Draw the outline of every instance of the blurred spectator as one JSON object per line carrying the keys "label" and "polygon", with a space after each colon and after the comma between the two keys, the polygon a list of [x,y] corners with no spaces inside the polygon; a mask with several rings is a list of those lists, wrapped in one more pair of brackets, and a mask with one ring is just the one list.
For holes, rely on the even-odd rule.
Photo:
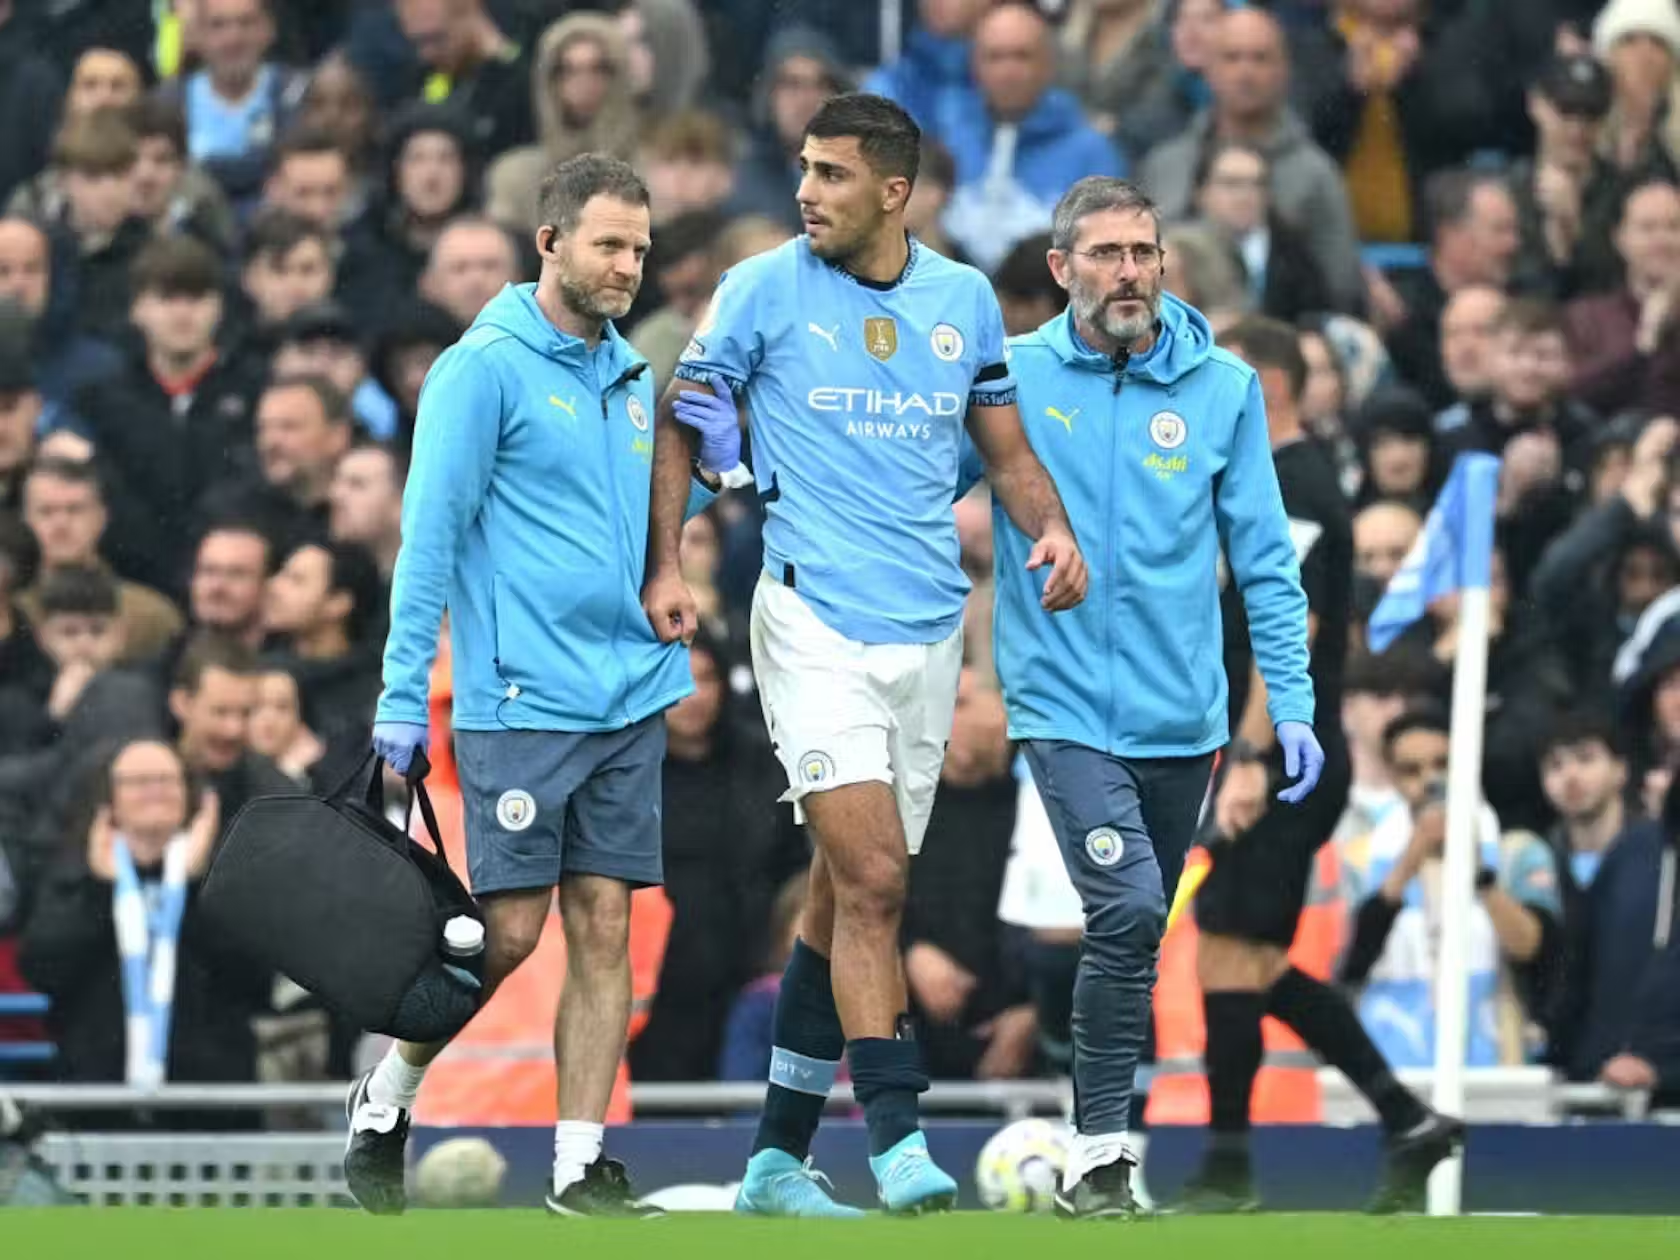
{"label": "blurred spectator", "polygon": [[704,97],[711,61],[705,28],[694,0],[630,0],[618,4],[617,22],[627,50],[630,81],[634,96],[644,118],[657,119],[692,107]]}
{"label": "blurred spectator", "polygon": [[152,240],[133,265],[131,320],[140,335],[123,368],[79,391],[75,409],[85,422],[103,465],[116,476],[137,507],[108,541],[107,556],[122,575],[170,593],[178,588],[196,521],[196,505],[211,486],[251,465],[251,408],[262,366],[217,346],[222,319],[222,269],[212,250],[189,237]]}
{"label": "blurred spectator", "polygon": [[284,135],[270,152],[269,169],[263,192],[264,204],[288,211],[334,234],[349,220],[354,205],[352,175],[347,156],[329,133],[298,127]]}
{"label": "blurred spectator", "polygon": [[1036,1020],[1025,998],[1024,981],[1008,958],[997,908],[1014,829],[1017,786],[1010,772],[1011,753],[1001,695],[983,684],[974,668],[963,668],[954,719],[938,791],[904,913],[905,970],[913,1014],[920,1020],[928,1072],[934,1077],[1005,1079],[1024,1075],[1036,1048]]}
{"label": "blurred spectator", "polygon": [[186,120],[188,155],[218,181],[231,201],[243,211],[256,201],[262,187],[270,148],[288,129],[299,107],[306,82],[304,77],[277,64],[270,57],[275,39],[272,0],[197,0],[196,47],[201,67],[179,80],[175,94]]}
{"label": "blurred spectator", "polygon": [[638,151],[638,165],[650,191],[653,227],[661,229],[682,213],[720,209],[731,196],[734,174],[734,140],[726,123],[718,116],[695,108],[671,114],[653,125],[644,136]]}
{"label": "blurred spectator", "polygon": [[404,95],[436,102],[447,101],[470,119],[477,150],[490,157],[531,139],[531,62],[527,52],[498,27],[481,0],[394,0],[393,6],[401,31],[420,64],[420,73]]}
{"label": "blurred spectator", "polygon": [[1593,51],[1610,68],[1614,100],[1600,149],[1618,168],[1631,175],[1637,172],[1663,175],[1673,180],[1680,166],[1680,11],[1665,0],[1608,0],[1593,26]]}
{"label": "blurred spectator", "polygon": [[[176,752],[163,743],[140,739],[101,760],[76,821],[64,839],[63,863],[41,890],[23,937],[19,963],[28,981],[52,999],[49,1027],[58,1046],[58,1075],[72,1082],[126,1082],[140,1087],[179,1081],[249,1082],[255,1080],[255,1044],[249,1019],[266,1004],[271,977],[211,940],[196,911],[197,888],[209,865],[225,806],[191,774]],[[201,1112],[198,1119],[151,1117],[165,1127],[207,1127]],[[132,1113],[96,1122],[126,1127],[137,1122]]]}
{"label": "blurred spectator", "polygon": [[[803,229],[795,197],[800,178],[798,160],[806,126],[824,100],[849,88],[848,78],[834,42],[820,31],[801,26],[787,28],[777,33],[766,46],[762,70],[754,91],[747,149],[736,168],[731,210],[770,217],[796,232]],[[927,243],[925,229],[939,210],[924,213],[907,227]],[[928,174],[924,150],[924,161],[912,194],[912,206]],[[947,195],[953,180],[948,174],[944,182]]]}
{"label": "blurred spectator", "polygon": [[1401,654],[1373,655],[1357,652],[1351,656],[1345,676],[1340,721],[1345,731],[1351,766],[1351,781],[1347,805],[1333,837],[1339,847],[1370,834],[1390,812],[1408,807],[1395,785],[1384,750],[1383,735],[1388,726],[1415,702],[1423,687],[1422,679]]}
{"label": "blurred spectator", "polygon": [[944,217],[944,227],[976,264],[989,273],[1017,239],[1049,227],[1051,212],[1062,193],[1082,176],[1125,174],[1126,164],[1110,140],[1089,126],[1072,94],[1054,86],[1055,52],[1047,22],[1029,7],[1007,3],[981,19],[974,34],[974,96],[962,110],[938,117],[926,130],[952,153],[956,171],[956,187]]}
{"label": "blurred spectator", "polygon": [[189,587],[189,615],[193,631],[207,631],[254,651],[264,638],[264,601],[267,580],[274,566],[273,546],[266,534],[251,524],[230,522],[211,526],[197,546]]}
{"label": "blurred spectator", "polygon": [[188,160],[185,121],[177,105],[156,94],[140,98],[126,112],[137,139],[137,158],[131,187],[133,213],[153,226],[153,231],[164,235],[180,232],[195,235],[226,256],[232,249],[235,231],[234,214],[220,186],[204,169]]}
{"label": "blurred spectator", "polygon": [[397,407],[397,447],[406,453],[411,441],[421,387],[432,364],[443,351],[458,339],[462,329],[447,312],[427,301],[417,299],[405,303],[403,309],[392,318],[376,339],[372,355],[373,375]]}
{"label": "blurred spectator", "polygon": [[[67,409],[47,402],[37,388],[31,353],[25,343],[25,330],[16,320],[0,319],[0,512],[22,509],[24,478],[49,441],[61,450],[66,442],[87,443],[73,431],[83,427]],[[57,439],[41,437],[53,430],[61,430]]]}
{"label": "blurred spectator", "polygon": [[496,160],[485,177],[486,211],[499,222],[534,232],[538,187],[553,165],[584,152],[602,152],[627,160],[634,156],[639,120],[629,75],[628,51],[615,21],[602,15],[578,11],[556,21],[541,35],[532,68],[532,89],[538,142],[509,151]]}
{"label": "blurred spectator", "polygon": [[361,333],[349,312],[333,301],[316,302],[295,311],[285,324],[270,365],[275,378],[317,376],[329,382],[348,399],[353,418],[363,431],[377,440],[391,440],[397,433],[398,407],[372,376]]}
{"label": "blurred spectator", "polygon": [[1361,476],[1355,504],[1359,506],[1379,501],[1405,504],[1421,515],[1430,509],[1443,467],[1435,452],[1436,439],[1428,406],[1414,391],[1393,385],[1375,390],[1355,417],[1354,430],[1360,455]]}
{"label": "blurred spectator", "polygon": [[1533,157],[1518,159],[1509,174],[1519,210],[1522,242],[1514,273],[1519,286],[1561,298],[1615,287],[1618,260],[1609,251],[1610,241],[1628,186],[1618,168],[1597,152],[1611,103],[1611,83],[1607,70],[1589,55],[1555,57],[1526,92],[1527,106],[1538,139]]}
{"label": "blurred spectator", "polygon": [[1504,291],[1507,286],[1520,242],[1516,206],[1504,177],[1467,168],[1436,172],[1425,188],[1426,218],[1431,240],[1427,267],[1396,274],[1393,287],[1402,304],[1403,316],[1386,340],[1396,368],[1438,410],[1455,401],[1443,367],[1440,346],[1440,321],[1448,300],[1462,289],[1480,285]]}
{"label": "blurred spectator", "polygon": [[62,73],[41,56],[14,15],[14,5],[8,2],[0,12],[0,116],[19,124],[28,119],[28,125],[8,125],[0,142],[0,205],[10,198],[12,191],[46,167],[54,125],[60,110],[63,88]]}
{"label": "blurred spectator", "polygon": [[413,292],[432,249],[448,222],[476,202],[480,182],[468,121],[449,107],[420,104],[408,107],[392,119],[387,141],[388,165],[380,185],[388,191],[373,199],[366,215],[347,232],[339,285],[343,300],[356,312],[365,329],[382,326]]}
{"label": "blurred spectator", "polygon": [[[375,103],[361,75],[346,56],[335,52],[322,60],[315,68],[301,102],[296,121],[300,128],[327,136],[346,157],[355,180],[360,181],[367,178],[375,161],[379,124]],[[359,189],[352,196],[352,203],[359,206],[365,202],[365,191]]]}
{"label": "blurred spectator", "polygon": [[646,265],[647,277],[665,300],[664,305],[637,322],[630,336],[631,345],[650,362],[656,396],[661,396],[719,280],[720,270],[716,261],[716,247],[726,219],[716,210],[698,210],[677,216],[663,227],[650,252]]}
{"label": "blurred spectator", "polygon": [[1047,260],[1051,237],[1047,231],[1024,238],[1016,243],[998,266],[993,276],[993,288],[1000,304],[1006,335],[1015,336],[1034,331],[1066,308],[1067,292],[1056,282]]}
{"label": "blurred spectator", "polygon": [[257,520],[283,556],[301,543],[326,536],[327,495],[337,461],[349,447],[353,436],[348,398],[330,382],[318,376],[278,377],[263,391],[256,408],[256,451],[260,474],[243,480],[222,482],[207,495],[201,513],[210,522],[242,516]]}
{"label": "blurred spectator", "polygon": [[306,722],[299,680],[292,662],[264,661],[257,674],[255,699],[249,723],[249,740],[253,751],[273,762],[280,772],[299,786],[319,792],[329,791],[333,785],[321,772],[327,747]]}
{"label": "blurred spectator", "polygon": [[1443,40],[1423,26],[1428,9],[1423,0],[1330,0],[1327,23],[1298,30],[1294,38],[1296,95],[1314,138],[1343,168],[1357,233],[1364,242],[1408,242],[1418,238],[1418,201],[1426,179],[1432,172],[1464,160],[1487,134],[1493,107],[1488,77],[1479,67],[1486,51],[1461,39]]}
{"label": "blurred spectator", "polygon": [[77,323],[84,332],[109,337],[121,331],[129,305],[129,267],[150,235],[149,225],[133,214],[133,179],[138,157],[138,140],[120,112],[104,111],[68,122],[55,143],[51,178],[60,198],[42,208],[43,220],[73,246],[77,301]]}
{"label": "blurred spectator", "polygon": [[[967,254],[951,240],[943,224],[943,217],[955,187],[955,165],[950,153],[943,145],[923,137],[917,177],[906,210],[906,229],[921,243],[953,261],[969,262]],[[796,203],[793,218],[799,218]]]}
{"label": "blurred spectator", "polygon": [[977,27],[994,4],[994,0],[916,0],[917,20],[906,39],[899,60],[874,72],[860,85],[863,91],[889,97],[908,111],[925,133],[937,134],[942,121],[972,107],[968,98],[972,88],[972,40]]}
{"label": "blurred spectator", "polygon": [[78,388],[116,370],[121,357],[108,343],[77,331],[77,299],[73,267],[56,277],[53,270],[52,245],[44,229],[23,218],[0,218],[0,302],[23,319],[29,382],[38,385],[40,394],[50,405],[65,406]]}
{"label": "blurred spectator", "polygon": [[279,208],[266,208],[254,216],[245,235],[240,295],[248,302],[245,335],[253,338],[263,353],[273,345],[287,321],[306,306],[327,299],[336,283],[335,234],[314,222]]}
{"label": "blurred spectator", "polygon": [[1471,406],[1487,398],[1493,387],[1496,338],[1507,300],[1501,290],[1491,285],[1471,284],[1449,295],[1441,312],[1438,345],[1444,379],[1459,400],[1437,414],[1436,427],[1445,431],[1467,423]]}
{"label": "blurred spectator", "polygon": [[521,280],[519,254],[507,231],[488,219],[465,215],[451,222],[437,238],[419,285],[420,295],[447,313],[462,328],[468,327],[491,298],[507,285]]}
{"label": "blurred spectator", "polygon": [[108,108],[122,109],[131,105],[141,96],[143,85],[140,70],[127,54],[115,48],[89,47],[77,58],[64,100],[64,118],[84,117],[98,110]]}
{"label": "blurred spectator", "polygon": [[1357,310],[1363,303],[1363,283],[1349,201],[1335,163],[1312,139],[1303,120],[1288,107],[1289,69],[1283,32],[1274,18],[1256,8],[1230,11],[1220,19],[1214,54],[1207,73],[1214,98],[1182,134],[1157,146],[1142,167],[1141,181],[1169,219],[1185,217],[1191,207],[1195,175],[1203,148],[1214,138],[1247,140],[1261,148],[1269,158],[1272,203],[1280,219],[1303,232],[1339,310]]}
{"label": "blurred spectator", "polygon": [[749,1081],[755,1083],[766,1078],[774,1044],[774,1011],[783,971],[801,930],[801,922],[808,891],[809,875],[803,870],[786,881],[775,898],[770,917],[769,945],[753,979],[736,995],[729,1009],[715,1075],[719,1081]]}
{"label": "blurred spectator", "polygon": [[1246,308],[1246,285],[1240,263],[1221,233],[1206,224],[1179,223],[1167,227],[1161,235],[1167,260],[1162,289],[1206,314],[1218,334],[1220,325],[1241,317]]}
{"label": "blurred spectator", "polygon": [[1633,446],[1627,471],[1617,492],[1587,512],[1550,545],[1531,577],[1530,595],[1561,651],[1583,697],[1603,688],[1617,653],[1632,632],[1641,615],[1663,592],[1680,583],[1680,555],[1665,518],[1669,462],[1678,429],[1674,419],[1662,419],[1647,425]]}
{"label": "blurred spectator", "polygon": [[1356,585],[1361,576],[1368,578],[1380,591],[1399,569],[1422,526],[1422,516],[1417,510],[1403,503],[1378,500],[1356,513],[1353,522]]}
{"label": "blurred spectator", "polygon": [[708,634],[696,639],[690,659],[696,690],[666,713],[668,751],[664,767],[665,881],[675,914],[649,1025],[631,1047],[631,1067],[637,1079],[688,1080],[708,1078],[717,1064],[730,1000],[757,961],[747,950],[761,947],[755,926],[764,922],[773,890],[763,887],[764,855],[776,825],[771,793],[764,789],[766,766],[740,737],[731,715],[726,667]]}
{"label": "blurred spectator", "polygon": [[1174,134],[1186,125],[1194,110],[1186,105],[1179,78],[1186,73],[1172,55],[1169,17],[1172,6],[1162,0],[1076,0],[1068,5],[1059,40],[1061,84],[1080,98],[1097,130],[1114,137],[1124,151],[1138,158],[1157,140]]}
{"label": "blurred spectator", "polygon": [[38,558],[38,548],[30,531],[10,515],[0,512],[0,687],[18,686],[33,689],[43,685],[50,687],[53,665],[40,648],[27,622],[15,605],[16,595],[33,584]]}
{"label": "blurred spectator", "polygon": [[384,581],[390,582],[401,540],[401,513],[404,473],[390,447],[366,442],[352,447],[338,460],[329,489],[329,536],[333,542],[359,544],[371,554]]}
{"label": "blurred spectator", "polygon": [[[1393,720],[1383,733],[1389,772],[1406,808],[1389,810],[1366,836],[1340,849],[1350,902],[1356,906],[1353,935],[1339,969],[1339,982],[1360,987],[1359,1012],[1369,1034],[1394,1068],[1427,1067],[1435,1060],[1434,978],[1438,965],[1441,898],[1437,891],[1444,838],[1448,731],[1444,711],[1415,707]],[[1466,964],[1471,995],[1467,1065],[1487,1066],[1522,1063],[1525,1047],[1501,1031],[1510,1024],[1499,1016],[1500,973],[1505,969],[1546,965],[1541,949],[1547,940],[1557,941],[1562,908],[1555,862],[1547,844],[1531,834],[1503,844],[1495,811],[1480,803],[1476,818],[1477,890]]]}
{"label": "blurred spectator", "polygon": [[1597,719],[1579,718],[1555,728],[1547,740],[1544,767],[1546,791],[1561,820],[1553,835],[1570,910],[1570,968],[1557,1041],[1548,1057],[1576,1081],[1598,1080],[1618,1088],[1652,1090],[1654,1106],[1672,1106],[1680,1097],[1680,1002],[1680,954],[1673,931],[1680,860],[1675,843],[1676,812],[1668,806],[1659,820],[1630,819],[1622,801],[1628,772],[1610,727]]}
{"label": "blurred spectator", "polygon": [[[39,543],[40,581],[18,594],[16,604],[34,622],[43,615],[42,585],[58,571],[89,568],[106,570],[99,547],[110,519],[96,468],[91,463],[44,457],[35,464],[26,479],[23,500],[23,517]],[[181,614],[170,601],[156,591],[133,582],[116,579],[117,612],[122,648],[118,659],[132,664],[155,657],[178,634],[183,624]]]}
{"label": "blurred spectator", "polygon": [[212,784],[223,807],[222,826],[230,822],[250,799],[260,795],[288,790],[289,784],[272,763],[250,751],[248,725],[256,694],[257,658],[243,646],[210,633],[197,635],[185,646],[175,670],[167,703],[177,727],[176,745],[191,774]]}
{"label": "blurred spectator", "polygon": [[266,586],[263,625],[271,640],[297,660],[294,670],[305,709],[313,715],[312,726],[328,742],[371,730],[374,704],[380,691],[379,650],[383,645],[373,637],[383,626],[384,583],[371,554],[357,543],[306,543],[293,550]]}
{"label": "blurred spectator", "polygon": [[954,509],[962,567],[972,586],[965,602],[963,622],[963,663],[974,670],[977,680],[986,687],[996,690],[998,686],[993,652],[994,564],[992,525],[993,502],[989,487],[982,482],[956,502]]}
{"label": "blurred spectator", "polygon": [[1240,260],[1247,284],[1249,310],[1292,322],[1305,314],[1329,310],[1331,303],[1328,286],[1304,238],[1270,212],[1270,168],[1264,151],[1245,141],[1218,140],[1204,147],[1195,180],[1195,208],[1200,219],[1223,234]]}
{"label": "blurred spectator", "polygon": [[1680,414],[1680,187],[1671,181],[1646,182],[1628,194],[1614,240],[1625,265],[1625,283],[1619,292],[1572,302],[1567,318],[1570,346],[1575,370],[1574,393],[1605,415],[1630,407],[1641,407],[1660,414]]}

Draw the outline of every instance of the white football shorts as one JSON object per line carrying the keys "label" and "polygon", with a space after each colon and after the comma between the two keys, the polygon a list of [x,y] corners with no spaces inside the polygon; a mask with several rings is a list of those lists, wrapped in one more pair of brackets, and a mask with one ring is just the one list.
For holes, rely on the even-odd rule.
{"label": "white football shorts", "polygon": [[893,786],[910,854],[919,852],[929,818],[951,729],[962,664],[962,630],[935,644],[864,644],[848,639],[822,621],[796,592],[764,573],[756,586],[751,618],[751,652],[765,720],[790,785],[780,799],[794,803],[796,822],[806,821],[800,802],[805,795],[859,782],[880,781]]}

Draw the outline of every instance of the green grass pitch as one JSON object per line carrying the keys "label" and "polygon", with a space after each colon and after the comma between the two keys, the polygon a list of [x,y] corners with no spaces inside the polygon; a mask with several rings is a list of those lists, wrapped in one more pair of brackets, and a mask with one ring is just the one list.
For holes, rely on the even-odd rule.
{"label": "green grass pitch", "polygon": [[1499,1260],[1638,1260],[1680,1257],[1680,1218],[1369,1218],[1347,1215],[1269,1215],[1241,1218],[1164,1218],[1128,1223],[1074,1224],[1048,1219],[965,1213],[932,1219],[807,1222],[745,1220],[722,1214],[685,1214],[648,1222],[559,1221],[534,1212],[416,1212],[393,1220],[325,1210],[71,1209],[0,1211],[0,1254],[21,1260],[67,1257],[214,1257],[319,1260],[339,1256],[402,1260],[537,1260],[557,1256],[602,1260],[617,1256],[673,1260],[745,1260],[760,1256],[786,1260],[972,1260],[993,1256],[1038,1260],[1087,1255],[1113,1260],[1270,1260]]}

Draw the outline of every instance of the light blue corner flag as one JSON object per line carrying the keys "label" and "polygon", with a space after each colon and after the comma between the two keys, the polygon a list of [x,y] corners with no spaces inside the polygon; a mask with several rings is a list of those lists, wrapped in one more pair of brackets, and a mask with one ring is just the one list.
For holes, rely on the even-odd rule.
{"label": "light blue corner flag", "polygon": [[1429,604],[1441,596],[1463,588],[1485,588],[1489,586],[1500,459],[1485,453],[1464,453],[1457,458],[1416,542],[1387,586],[1368,623],[1367,644],[1373,653],[1383,653],[1405,629],[1423,616]]}

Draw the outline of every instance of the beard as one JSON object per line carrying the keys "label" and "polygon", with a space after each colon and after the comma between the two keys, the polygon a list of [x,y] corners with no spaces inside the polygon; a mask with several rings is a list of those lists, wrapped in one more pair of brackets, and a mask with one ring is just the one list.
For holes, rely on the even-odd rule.
{"label": "beard", "polygon": [[560,281],[560,291],[565,307],[586,318],[604,321],[623,317],[632,307],[636,289],[629,290],[591,285],[577,277],[563,276]]}
{"label": "beard", "polygon": [[[1095,291],[1076,284],[1070,296],[1078,321],[1098,329],[1121,344],[1128,345],[1149,333],[1157,320],[1161,301],[1160,286],[1141,281],[1133,284],[1121,283],[1107,291]],[[1124,298],[1143,304],[1143,310],[1133,314],[1125,314],[1115,304]]]}

